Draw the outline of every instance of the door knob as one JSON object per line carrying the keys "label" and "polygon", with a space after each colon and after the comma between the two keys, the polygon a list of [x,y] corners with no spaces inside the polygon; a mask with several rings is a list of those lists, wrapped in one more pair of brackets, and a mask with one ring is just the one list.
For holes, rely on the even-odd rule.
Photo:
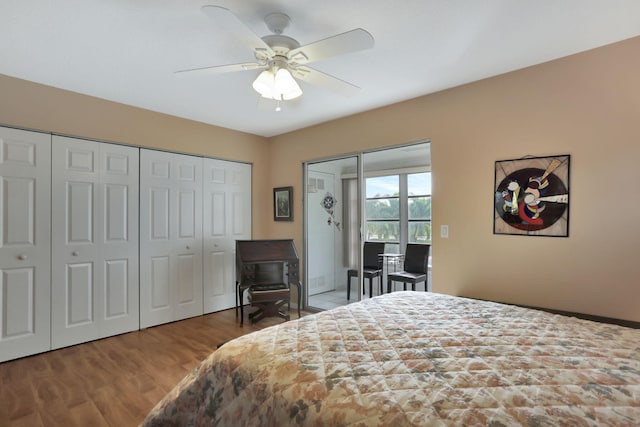
{"label": "door knob", "polygon": [[73,251],[72,254],[72,256],[77,256],[80,254],[76,251]]}
{"label": "door knob", "polygon": [[28,257],[24,254],[19,254],[17,258],[22,261],[26,260],[27,258]]}
{"label": "door knob", "polygon": [[190,246],[188,244],[186,247],[187,250],[190,250]]}

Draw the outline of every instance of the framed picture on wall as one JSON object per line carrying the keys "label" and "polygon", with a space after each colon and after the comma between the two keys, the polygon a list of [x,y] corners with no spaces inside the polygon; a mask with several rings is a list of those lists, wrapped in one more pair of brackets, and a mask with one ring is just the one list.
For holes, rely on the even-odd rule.
{"label": "framed picture on wall", "polygon": [[569,182],[570,154],[544,157],[530,157],[518,159],[495,161],[494,203],[494,234],[528,235],[539,236],[568,237],[569,233]]}
{"label": "framed picture on wall", "polygon": [[292,209],[293,205],[293,201],[292,197],[293,187],[289,186],[290,187],[279,187],[273,189],[274,209],[274,221],[293,221],[293,214]]}

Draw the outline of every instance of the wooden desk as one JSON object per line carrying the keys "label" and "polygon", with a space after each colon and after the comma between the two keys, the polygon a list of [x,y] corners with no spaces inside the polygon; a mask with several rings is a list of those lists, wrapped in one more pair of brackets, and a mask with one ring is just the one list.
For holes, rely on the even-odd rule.
{"label": "wooden desk", "polygon": [[284,239],[280,240],[236,240],[236,317],[240,308],[240,323],[243,324],[244,312],[244,291],[255,285],[275,284],[282,283],[290,288],[294,284],[298,292],[298,317],[300,317],[302,288],[299,278],[299,260],[295,246],[292,239]]}

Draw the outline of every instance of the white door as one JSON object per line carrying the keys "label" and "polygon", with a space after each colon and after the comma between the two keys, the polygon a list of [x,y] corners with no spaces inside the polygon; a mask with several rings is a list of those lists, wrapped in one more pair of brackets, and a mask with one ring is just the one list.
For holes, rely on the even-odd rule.
{"label": "white door", "polygon": [[208,313],[235,307],[235,240],[251,239],[251,165],[214,159],[204,159],[203,192],[203,211],[204,263],[204,312]]}
{"label": "white door", "polygon": [[0,362],[49,350],[50,344],[50,199],[51,135],[0,127]]}
{"label": "white door", "polygon": [[140,187],[140,323],[143,328],[203,314],[202,245],[202,158],[158,151],[141,149]]}
{"label": "white door", "polygon": [[318,171],[308,170],[308,183],[307,188],[312,190],[307,193],[308,242],[308,258],[309,262],[308,269],[308,296],[335,290],[335,225],[327,223],[330,215],[323,207],[321,202],[328,193],[335,196],[334,185],[334,175]]}
{"label": "white door", "polygon": [[54,136],[52,159],[52,222],[53,226],[52,281],[52,349],[139,329],[138,244],[138,157],[139,149],[135,148],[65,137]]}

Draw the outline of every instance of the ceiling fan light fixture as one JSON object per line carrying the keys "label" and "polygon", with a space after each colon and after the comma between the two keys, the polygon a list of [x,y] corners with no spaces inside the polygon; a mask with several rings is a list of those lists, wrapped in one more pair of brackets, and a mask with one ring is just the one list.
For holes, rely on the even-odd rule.
{"label": "ceiling fan light fixture", "polygon": [[274,89],[273,94],[278,97],[274,99],[289,100],[294,99],[302,95],[302,91],[289,70],[285,68],[279,68],[275,75],[274,82]]}
{"label": "ceiling fan light fixture", "polygon": [[256,92],[258,92],[261,96],[266,98],[275,99],[274,96],[275,76],[272,70],[268,69],[261,72],[257,78],[253,82],[252,86]]}
{"label": "ceiling fan light fixture", "polygon": [[275,74],[272,68],[262,71],[254,81],[252,85],[254,89],[263,97],[281,101],[294,99],[302,95],[302,90],[288,69],[284,68],[278,68]]}

